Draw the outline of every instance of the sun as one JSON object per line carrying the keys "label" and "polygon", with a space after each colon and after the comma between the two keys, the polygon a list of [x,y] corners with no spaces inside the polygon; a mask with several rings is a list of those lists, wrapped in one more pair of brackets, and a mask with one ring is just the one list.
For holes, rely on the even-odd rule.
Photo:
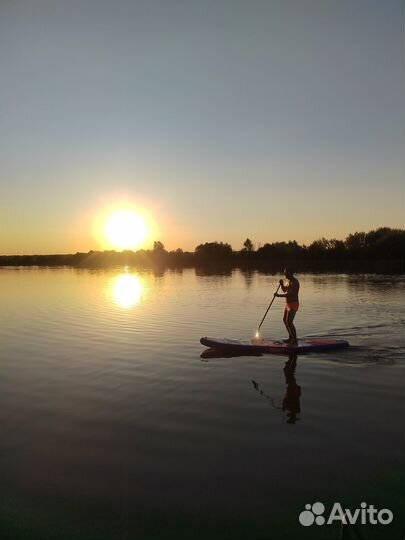
{"label": "sun", "polygon": [[140,246],[147,240],[149,233],[148,226],[142,215],[130,209],[120,209],[114,211],[107,216],[105,220],[103,230],[105,239],[108,245],[112,248],[124,250],[125,249],[132,249]]}
{"label": "sun", "polygon": [[160,237],[160,229],[153,214],[148,208],[148,204],[136,204],[127,200],[111,203],[96,212],[93,217],[92,234],[100,249],[107,250],[131,250],[143,248],[147,249],[154,239]]}

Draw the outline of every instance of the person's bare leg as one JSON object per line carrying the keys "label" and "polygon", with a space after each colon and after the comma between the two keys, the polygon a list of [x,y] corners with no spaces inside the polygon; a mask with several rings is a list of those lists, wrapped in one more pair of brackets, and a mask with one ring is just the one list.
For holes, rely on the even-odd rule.
{"label": "person's bare leg", "polygon": [[295,345],[299,344],[298,343],[296,329],[293,323],[293,321],[295,317],[296,311],[290,310],[288,313],[287,317],[286,326],[288,327],[290,336],[291,336],[291,343]]}
{"label": "person's bare leg", "polygon": [[287,330],[289,337],[288,341],[289,341],[293,338],[292,337],[288,323],[289,310],[285,309],[283,319],[284,324]]}

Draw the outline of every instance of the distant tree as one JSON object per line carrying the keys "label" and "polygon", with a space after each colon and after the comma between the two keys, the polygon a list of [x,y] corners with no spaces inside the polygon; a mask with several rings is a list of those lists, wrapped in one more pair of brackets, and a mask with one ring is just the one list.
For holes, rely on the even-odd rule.
{"label": "distant tree", "polygon": [[358,253],[364,249],[366,242],[366,233],[362,232],[358,232],[350,234],[346,237],[344,242],[347,249],[348,250],[353,253]]}
{"label": "distant tree", "polygon": [[222,260],[227,259],[232,256],[232,248],[230,244],[221,242],[208,242],[203,244],[198,245],[195,249],[195,253],[198,259],[203,260],[217,262]]}
{"label": "distant tree", "polygon": [[153,250],[154,253],[164,253],[165,251],[164,244],[160,241],[154,241]]}
{"label": "distant tree", "polygon": [[375,230],[369,231],[365,236],[365,252],[372,258],[377,258],[382,256],[385,258],[403,258],[405,249],[405,230],[393,229],[385,227],[382,227]]}
{"label": "distant tree", "polygon": [[243,244],[243,249],[241,250],[250,253],[253,251],[254,247],[252,241],[248,238],[247,237]]}
{"label": "distant tree", "polygon": [[303,251],[303,248],[295,241],[290,241],[288,242],[276,242],[271,244],[267,243],[257,249],[257,253],[259,258],[269,260],[290,260],[298,258]]}
{"label": "distant tree", "polygon": [[166,259],[168,255],[167,251],[165,249],[164,244],[160,241],[154,241],[153,248],[153,249],[150,253],[151,258],[155,263],[159,264],[163,263]]}
{"label": "distant tree", "polygon": [[346,253],[346,247],[344,242],[340,240],[334,239],[327,239],[323,237],[313,242],[306,248],[306,252],[310,259],[317,260],[324,259],[331,260],[335,260],[344,257]]}
{"label": "distant tree", "polygon": [[311,258],[316,259],[318,259],[322,257],[329,248],[329,241],[325,238],[323,237],[314,241],[308,246],[307,251]]}
{"label": "distant tree", "polygon": [[334,257],[337,259],[344,257],[346,254],[346,247],[344,241],[336,239],[332,239],[328,242],[330,242],[330,248],[333,253]]}
{"label": "distant tree", "polygon": [[401,229],[393,229],[386,227],[382,227],[368,232],[358,232],[348,235],[344,242],[347,251],[351,257],[374,260],[379,259],[400,259],[404,257],[405,237],[405,231]]}

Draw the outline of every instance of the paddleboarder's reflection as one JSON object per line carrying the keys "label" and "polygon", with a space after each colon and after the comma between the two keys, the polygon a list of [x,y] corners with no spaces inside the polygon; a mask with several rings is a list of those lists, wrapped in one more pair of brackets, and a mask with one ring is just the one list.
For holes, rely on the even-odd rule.
{"label": "paddleboarder's reflection", "polygon": [[283,410],[286,414],[287,423],[295,423],[297,419],[297,416],[300,412],[300,405],[301,387],[297,384],[295,376],[297,358],[297,354],[290,354],[289,359],[286,363],[283,370],[285,375],[286,385],[286,392],[283,401]]}
{"label": "paddleboarder's reflection", "polygon": [[[267,394],[261,389],[256,381],[252,380],[254,389],[267,400],[273,408],[283,411],[285,414],[286,422],[292,424],[299,420],[300,407],[301,387],[297,384],[295,375],[297,363],[297,354],[290,352],[283,369],[285,377],[286,387],[286,391],[281,403],[277,404],[273,397]],[[224,358],[230,358],[242,356],[246,356],[246,353],[242,352],[238,353],[234,351],[228,351],[224,350],[220,351],[213,349],[206,349],[201,353],[200,357],[204,362],[208,362],[213,359]],[[249,356],[263,356],[262,353],[253,354],[249,352]]]}
{"label": "paddleboarder's reflection", "polygon": [[255,381],[251,381],[254,387],[261,395],[267,399],[274,408],[282,410],[285,414],[286,422],[293,424],[299,419],[298,416],[300,412],[300,407],[301,387],[297,384],[295,374],[297,362],[297,354],[293,353],[289,353],[289,358],[283,369],[286,383],[286,391],[284,397],[283,397],[281,406],[276,405],[274,399],[270,396],[266,394],[259,388],[259,384]]}

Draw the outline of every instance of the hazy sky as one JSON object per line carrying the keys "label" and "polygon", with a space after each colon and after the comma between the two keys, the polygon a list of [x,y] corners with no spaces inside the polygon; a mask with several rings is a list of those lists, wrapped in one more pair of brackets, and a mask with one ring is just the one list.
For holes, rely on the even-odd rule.
{"label": "hazy sky", "polygon": [[30,0],[0,0],[0,253],[40,253],[85,251],[99,247],[91,232],[95,217],[108,205],[127,200],[152,212],[160,228],[159,236],[167,248],[193,249],[201,241],[224,240],[239,248],[247,235],[255,242],[295,239],[305,243],[321,236],[341,238],[356,230],[366,230],[384,225],[398,227],[404,226],[404,150],[405,142],[404,35],[404,9],[402,0]]}

